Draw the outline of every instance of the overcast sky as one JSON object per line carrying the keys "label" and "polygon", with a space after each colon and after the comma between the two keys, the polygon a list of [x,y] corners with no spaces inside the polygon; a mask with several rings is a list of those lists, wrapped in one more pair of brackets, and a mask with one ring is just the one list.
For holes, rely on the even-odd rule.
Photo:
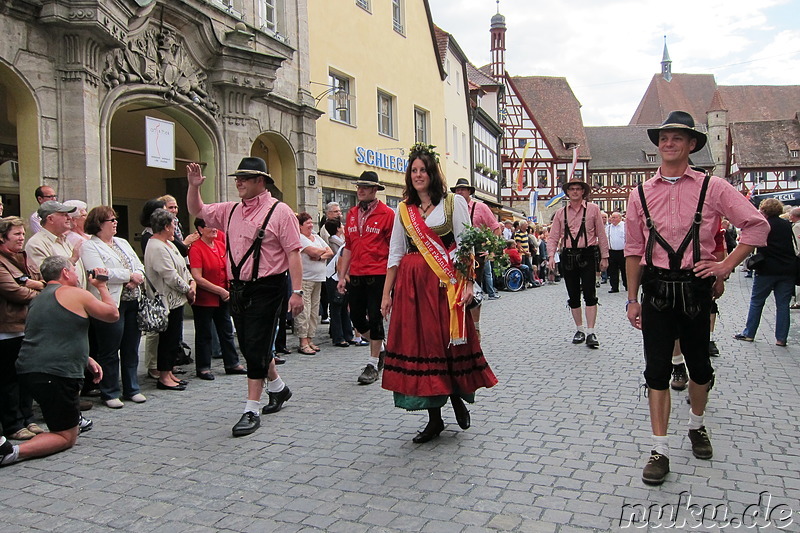
{"label": "overcast sky", "polygon": [[[586,126],[617,125],[628,124],[653,75],[659,72],[665,34],[674,73],[713,73],[719,85],[800,85],[800,0],[597,0],[500,0],[500,11],[506,18],[506,70],[512,75],[565,76],[582,106],[582,116]],[[490,61],[489,21],[498,9],[495,0],[429,0],[435,24],[453,35],[472,63],[480,67]]]}

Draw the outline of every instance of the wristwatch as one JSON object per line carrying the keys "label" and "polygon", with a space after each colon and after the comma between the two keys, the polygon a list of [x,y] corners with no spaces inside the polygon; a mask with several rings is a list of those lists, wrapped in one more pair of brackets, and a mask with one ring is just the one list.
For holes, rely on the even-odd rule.
{"label": "wristwatch", "polygon": [[304,292],[303,290],[293,290],[292,293],[295,294],[302,296],[303,296]]}

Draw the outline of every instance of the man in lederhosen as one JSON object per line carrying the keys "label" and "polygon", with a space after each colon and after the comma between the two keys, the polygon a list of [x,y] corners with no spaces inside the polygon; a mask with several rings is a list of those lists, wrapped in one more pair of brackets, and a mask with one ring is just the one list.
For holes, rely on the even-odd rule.
{"label": "man in lederhosen", "polygon": [[[187,166],[188,187],[187,206],[192,215],[202,218],[208,226],[225,230],[227,238],[227,271],[230,282],[230,296],[231,310],[241,351],[247,362],[248,393],[243,414],[232,430],[233,437],[249,435],[260,427],[260,415],[278,412],[292,394],[278,374],[272,352],[281,313],[287,312],[288,274],[291,278],[292,290],[288,302],[288,308],[295,316],[303,310],[302,268],[299,226],[293,211],[289,206],[273,197],[266,186],[274,183],[262,158],[245,157],[233,175],[241,202],[229,202],[204,204],[200,194],[200,187],[205,179],[198,164],[192,163]],[[262,407],[261,402],[265,381],[270,403]]]}
{"label": "man in lederhosen", "polygon": [[[569,202],[554,215],[550,233],[547,240],[547,249],[555,252],[560,241],[562,246],[560,253],[560,272],[565,283],[569,298],[568,302],[577,330],[572,340],[575,345],[585,342],[588,347],[595,349],[600,345],[594,330],[597,316],[596,275],[608,267],[608,242],[600,210],[597,204],[588,201],[591,186],[579,179],[572,179],[562,186]],[[554,253],[549,253],[548,265],[550,272],[554,271],[555,265]],[[581,307],[581,293],[585,301],[586,330],[583,325],[583,313]]]}
{"label": "man in lederhosen", "polygon": [[[689,395],[691,403],[688,434],[694,456],[700,459],[711,459],[713,451],[704,422],[704,412],[714,375],[709,356],[709,328],[713,286],[716,278],[725,278],[755,247],[765,245],[770,228],[763,216],[725,180],[693,169],[689,165],[689,155],[702,149],[707,139],[705,134],[695,129],[694,119],[687,112],[673,111],[660,127],[648,129],[648,137],[658,148],[662,161],[655,176],[632,191],[627,204],[626,237],[625,251],[628,287],[627,317],[634,327],[642,330],[645,361],[644,375],[647,387],[653,440],[650,457],[642,476],[643,482],[653,485],[661,484],[669,472],[668,423],[671,405],[669,388],[674,340],[679,339],[689,373]],[[715,261],[715,238],[723,215],[742,229],[740,243],[723,261]],[[638,295],[642,287],[641,303]]]}

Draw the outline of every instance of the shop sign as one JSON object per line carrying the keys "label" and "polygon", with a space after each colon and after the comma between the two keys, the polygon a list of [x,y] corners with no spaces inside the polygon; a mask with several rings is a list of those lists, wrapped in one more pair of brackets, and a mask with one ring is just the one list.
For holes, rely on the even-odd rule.
{"label": "shop sign", "polygon": [[355,159],[357,163],[369,166],[401,173],[405,173],[408,165],[407,158],[387,154],[374,150],[358,146],[355,149]]}
{"label": "shop sign", "polygon": [[146,165],[150,167],[175,170],[175,138],[174,133],[175,127],[175,123],[150,117],[146,117]]}

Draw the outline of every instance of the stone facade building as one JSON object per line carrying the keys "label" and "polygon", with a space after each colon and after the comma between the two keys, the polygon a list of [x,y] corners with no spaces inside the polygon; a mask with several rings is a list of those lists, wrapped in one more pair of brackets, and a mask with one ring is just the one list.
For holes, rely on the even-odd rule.
{"label": "stone facade building", "polygon": [[274,193],[296,209],[315,211],[319,202],[316,188],[307,178],[316,173],[315,121],[320,115],[309,92],[306,0],[180,0],[19,0],[0,4],[0,133],[0,192],[9,203],[6,213],[26,215],[35,209],[34,189],[44,183],[56,188],[59,200],[82,199],[90,205],[113,204],[120,214],[119,234],[133,241],[140,228],[137,218],[143,201],[169,192],[182,204],[186,189],[185,164],[200,161],[208,178],[202,192],[207,202],[236,198],[235,186],[226,175],[235,170],[242,157],[254,155],[264,158],[275,181]]}

